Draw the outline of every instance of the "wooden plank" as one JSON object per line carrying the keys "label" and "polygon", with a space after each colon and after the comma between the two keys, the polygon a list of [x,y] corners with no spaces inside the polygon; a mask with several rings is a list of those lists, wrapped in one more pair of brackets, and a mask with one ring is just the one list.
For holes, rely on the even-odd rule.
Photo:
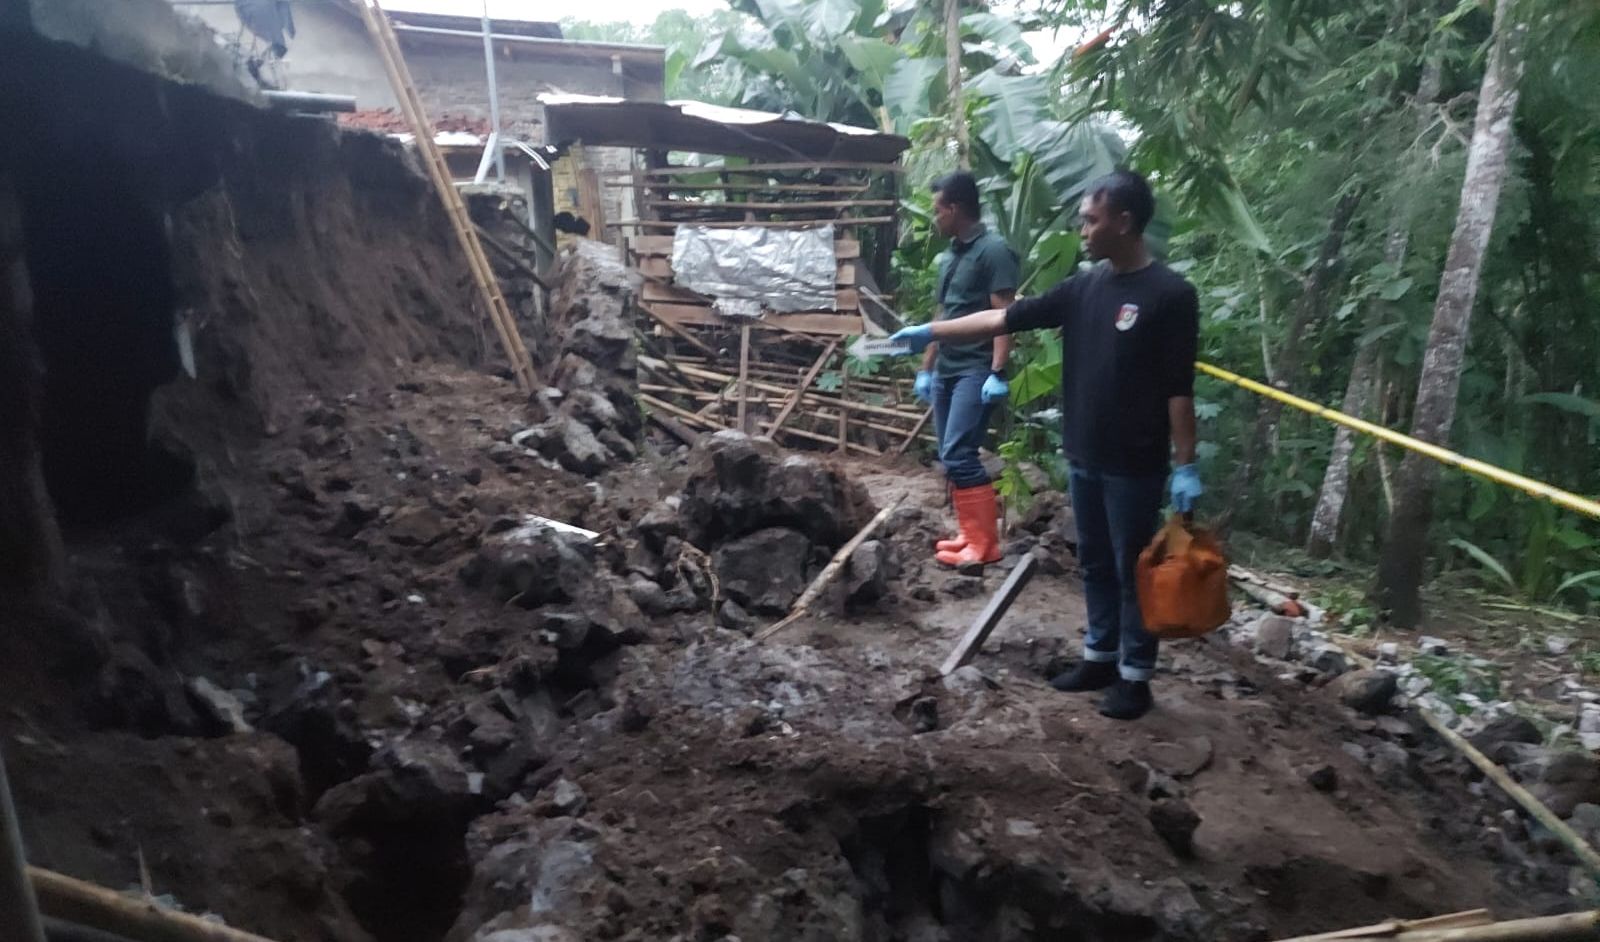
{"label": "wooden plank", "polygon": [[[766,327],[775,326],[768,318],[791,329],[820,334],[853,336],[864,332],[860,314],[799,313],[795,314],[771,315],[757,321],[757,326]],[[722,317],[707,306],[654,302],[645,305],[657,319],[670,320],[679,325],[699,325],[733,327],[737,324]]]}
{"label": "wooden plank", "polygon": [[845,209],[857,207],[892,207],[898,205],[898,201],[890,199],[872,199],[825,201],[761,202],[718,201],[712,202],[678,200],[648,200],[645,205],[654,209],[684,208],[689,209],[708,209],[738,211],[797,211]]}
{"label": "wooden plank", "polygon": [[[642,288],[641,299],[646,302],[663,302],[671,304],[693,304],[710,305],[710,299],[693,291],[675,285],[652,281],[646,281]],[[859,294],[855,288],[835,290],[835,304],[840,311],[855,311],[859,309]],[[784,318],[791,315],[775,315]]]}
{"label": "wooden plank", "polygon": [[[635,235],[628,238],[629,251],[638,256],[663,256],[670,259],[673,248],[673,237],[669,235]],[[835,238],[835,258],[842,261],[860,258],[860,240],[849,238]]]}
{"label": "wooden plank", "polygon": [[750,345],[750,326],[746,324],[740,327],[740,361],[738,381],[738,401],[736,415],[737,428],[742,432],[748,432],[747,417],[747,406],[749,390],[748,377]]}
{"label": "wooden plank", "polygon": [[636,173],[652,178],[714,173],[726,176],[775,171],[796,171],[811,170],[816,171],[839,170],[867,171],[899,174],[905,172],[900,164],[852,161],[822,162],[787,162],[755,163],[739,166],[723,167],[673,166],[642,171],[624,170],[608,171],[608,176],[630,176]]}
{"label": "wooden plank", "polygon": [[837,228],[862,225],[885,225],[896,221],[894,216],[876,216],[826,220],[739,221],[701,221],[689,222],[629,219],[605,223],[608,228],[629,228],[674,229],[681,225],[691,225],[708,228],[737,228],[756,227],[782,229],[813,228],[821,224],[831,224]]}
{"label": "wooden plank", "polygon": [[[128,895],[36,866],[27,866],[27,874],[40,910],[46,916],[139,942],[271,942],[264,937],[159,905],[152,899]],[[11,933],[13,928],[6,928],[3,938],[10,940],[18,937]]]}
{"label": "wooden plank", "polygon": [[1000,588],[993,596],[963,637],[941,666],[940,671],[941,676],[949,675],[969,661],[997,625],[1031,579],[1037,564],[1036,557],[1031,553],[1025,554]]}
{"label": "wooden plank", "polygon": [[829,342],[822,353],[809,369],[782,407],[780,412],[765,433],[769,437],[775,437],[793,412],[804,394],[831,357],[841,341],[836,339]]}

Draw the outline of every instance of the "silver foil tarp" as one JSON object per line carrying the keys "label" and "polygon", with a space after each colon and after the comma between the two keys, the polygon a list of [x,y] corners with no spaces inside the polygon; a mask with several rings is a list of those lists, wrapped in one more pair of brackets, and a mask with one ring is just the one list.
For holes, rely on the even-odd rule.
{"label": "silver foil tarp", "polygon": [[813,228],[785,230],[758,227],[710,228],[679,225],[674,235],[672,265],[674,281],[679,286],[713,298],[716,310],[727,317],[758,317],[764,309],[780,313],[836,309],[836,266],[833,225],[827,224]]}

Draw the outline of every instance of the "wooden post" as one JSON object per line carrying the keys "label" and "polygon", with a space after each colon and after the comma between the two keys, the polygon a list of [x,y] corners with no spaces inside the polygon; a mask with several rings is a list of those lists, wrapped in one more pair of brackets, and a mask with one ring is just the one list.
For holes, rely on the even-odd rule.
{"label": "wooden post", "polygon": [[940,668],[940,675],[948,675],[969,661],[997,625],[1031,579],[1037,563],[1035,556],[1030,552],[1022,557],[1018,564],[988,603]]}
{"label": "wooden post", "polygon": [[848,445],[849,417],[851,409],[846,408],[849,392],[849,384],[850,376],[848,366],[848,356],[839,371],[841,376],[840,395],[840,410],[838,424],[838,440],[837,451],[842,454],[846,452]]}
{"label": "wooden post", "polygon": [[45,938],[36,902],[27,874],[19,823],[11,797],[3,759],[0,757],[0,927],[8,927],[6,938],[22,942],[44,942]]}
{"label": "wooden post", "polygon": [[738,399],[736,419],[736,427],[742,432],[748,433],[747,422],[748,376],[750,344],[750,328],[747,324],[740,327],[740,356],[738,380]]}

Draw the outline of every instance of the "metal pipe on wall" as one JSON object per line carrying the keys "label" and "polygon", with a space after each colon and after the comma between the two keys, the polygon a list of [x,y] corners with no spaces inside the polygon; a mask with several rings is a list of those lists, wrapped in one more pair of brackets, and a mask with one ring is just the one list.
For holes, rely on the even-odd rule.
{"label": "metal pipe on wall", "polygon": [[500,132],[501,128],[493,43],[491,35],[491,23],[488,11],[488,0],[484,0],[483,6],[482,25],[491,125],[490,143],[493,148],[497,178],[503,184],[506,178],[503,148],[500,143]]}

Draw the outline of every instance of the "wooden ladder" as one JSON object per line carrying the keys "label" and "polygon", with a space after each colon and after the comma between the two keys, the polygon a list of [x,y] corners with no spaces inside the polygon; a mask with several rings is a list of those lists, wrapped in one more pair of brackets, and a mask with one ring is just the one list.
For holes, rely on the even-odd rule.
{"label": "wooden ladder", "polygon": [[537,381],[530,355],[523,342],[514,318],[501,292],[470,217],[434,139],[433,131],[388,18],[377,0],[358,0],[357,5],[375,45],[401,109],[412,129],[418,154],[444,206],[469,265],[481,299],[497,332],[519,387],[526,393],[532,393]]}

